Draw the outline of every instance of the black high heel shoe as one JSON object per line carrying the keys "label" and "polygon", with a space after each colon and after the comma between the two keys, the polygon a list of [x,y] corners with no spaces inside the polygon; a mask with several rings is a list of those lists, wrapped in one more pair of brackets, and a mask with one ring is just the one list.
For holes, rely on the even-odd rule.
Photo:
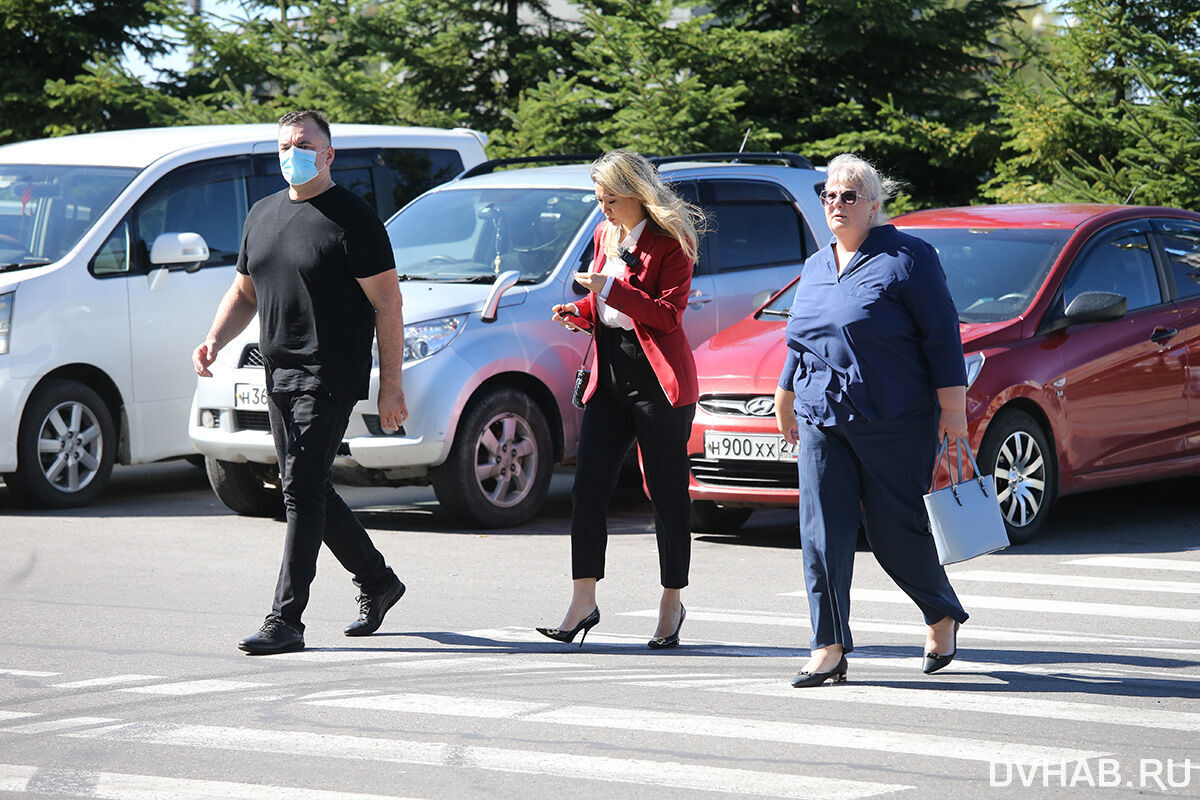
{"label": "black high heel shoe", "polygon": [[536,631],[547,637],[563,643],[571,643],[581,630],[583,634],[578,647],[582,647],[587,634],[600,620],[600,614],[597,606],[590,614],[571,630],[564,630],[556,628],[537,627]]}
{"label": "black high heel shoe", "polygon": [[674,632],[668,636],[664,637],[655,637],[647,642],[648,647],[652,649],[664,649],[674,647],[679,644],[679,634],[686,615],[686,609],[681,602],[681,612],[679,622]]}
{"label": "black high heel shoe", "polygon": [[846,683],[847,663],[844,653],[833,669],[822,672],[811,672],[802,670],[792,679],[792,687],[801,688],[820,685],[831,679],[831,684]]}
{"label": "black high heel shoe", "polygon": [[960,626],[956,620],[954,624],[953,641],[953,649],[949,654],[943,655],[932,652],[925,653],[922,669],[923,673],[930,674],[935,672],[943,668],[953,661],[957,651],[957,632]]}

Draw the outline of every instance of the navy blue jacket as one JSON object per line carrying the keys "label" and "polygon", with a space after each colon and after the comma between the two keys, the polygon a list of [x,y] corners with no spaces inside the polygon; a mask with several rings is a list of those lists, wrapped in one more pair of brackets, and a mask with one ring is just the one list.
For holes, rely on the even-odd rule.
{"label": "navy blue jacket", "polygon": [[839,277],[831,244],[812,255],[805,263],[790,312],[786,332],[788,355],[778,385],[796,393],[795,408],[798,417],[820,425],[834,425],[855,420],[881,421],[937,405],[936,389],[967,384],[957,313],[935,250],[927,242],[886,225],[873,228]]}

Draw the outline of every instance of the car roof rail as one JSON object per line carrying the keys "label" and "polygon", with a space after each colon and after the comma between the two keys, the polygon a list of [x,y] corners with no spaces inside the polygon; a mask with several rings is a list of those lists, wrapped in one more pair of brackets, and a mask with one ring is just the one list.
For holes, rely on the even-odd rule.
{"label": "car roof rail", "polygon": [[813,165],[807,157],[794,153],[778,151],[774,152],[717,152],[670,156],[656,156],[648,158],[654,165],[692,161],[719,161],[732,162],[743,161],[764,163],[775,162],[781,162],[789,167],[808,169],[813,169]]}
{"label": "car roof rail", "polygon": [[575,153],[569,154],[531,156],[502,158],[488,160],[467,169],[457,176],[456,180],[494,172],[498,167],[519,164],[542,164],[592,162],[599,157],[599,153]]}

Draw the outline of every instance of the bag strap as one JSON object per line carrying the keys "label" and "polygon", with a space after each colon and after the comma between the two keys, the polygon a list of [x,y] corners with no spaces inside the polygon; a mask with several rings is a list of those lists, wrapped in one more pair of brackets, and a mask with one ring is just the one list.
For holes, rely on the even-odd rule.
{"label": "bag strap", "polygon": [[[949,488],[959,505],[962,506],[962,501],[958,493],[956,484],[954,480],[954,475],[950,472],[951,466],[949,460],[949,440],[948,436],[944,436],[940,443],[937,455],[935,461],[934,468],[930,483],[930,493],[936,491],[936,480],[941,462],[944,456],[947,463],[947,470],[949,474],[950,482]],[[961,449],[959,455],[959,483],[962,483],[961,474]]]}
{"label": "bag strap", "polygon": [[985,481],[970,447],[965,437],[960,437],[956,443],[959,455],[959,483],[964,482],[962,476],[961,460],[963,450],[965,449],[969,462],[973,469],[978,483],[985,496],[988,496],[988,489]]}

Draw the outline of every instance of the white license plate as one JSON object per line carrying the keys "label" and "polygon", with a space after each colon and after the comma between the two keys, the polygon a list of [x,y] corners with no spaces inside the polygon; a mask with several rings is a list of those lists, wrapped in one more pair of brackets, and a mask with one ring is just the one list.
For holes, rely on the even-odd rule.
{"label": "white license plate", "polygon": [[267,411],[268,394],[264,385],[245,383],[236,383],[235,387],[234,408],[242,410]]}
{"label": "white license plate", "polygon": [[795,460],[797,456],[796,446],[790,444],[779,434],[746,434],[716,431],[704,431],[705,456],[711,459],[767,461],[788,461]]}

